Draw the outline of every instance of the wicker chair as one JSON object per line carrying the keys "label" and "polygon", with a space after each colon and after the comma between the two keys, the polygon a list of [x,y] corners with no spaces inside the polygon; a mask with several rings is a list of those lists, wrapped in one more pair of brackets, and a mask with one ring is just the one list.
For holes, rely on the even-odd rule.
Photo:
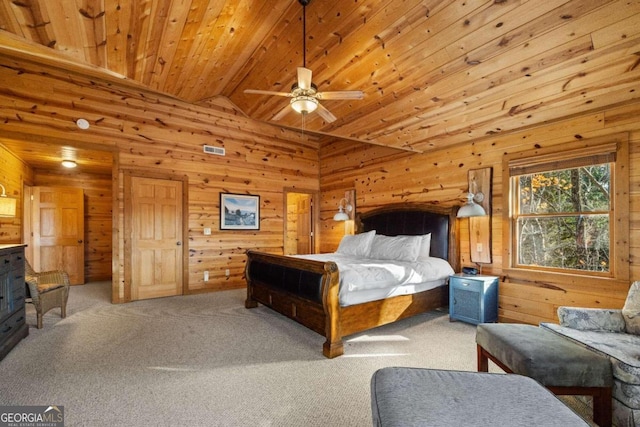
{"label": "wicker chair", "polygon": [[25,280],[28,287],[28,292],[32,302],[36,308],[37,316],[37,329],[43,328],[43,315],[53,308],[60,307],[62,319],[66,317],[66,308],[69,292],[69,279],[68,275],[65,271],[59,270],[40,272],[35,272],[27,260],[25,266]]}

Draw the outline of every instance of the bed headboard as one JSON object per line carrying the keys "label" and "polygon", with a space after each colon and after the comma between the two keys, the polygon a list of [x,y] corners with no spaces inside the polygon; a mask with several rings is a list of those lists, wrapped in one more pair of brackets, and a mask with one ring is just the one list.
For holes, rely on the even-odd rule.
{"label": "bed headboard", "polygon": [[455,270],[459,271],[458,265],[459,261],[458,251],[459,247],[456,218],[457,207],[451,208],[444,208],[439,206],[420,204],[401,204],[399,205],[388,205],[366,212],[356,214],[356,229],[358,233],[374,230],[379,234],[391,236],[400,235],[418,235],[431,233],[431,247],[430,252],[431,256],[438,257],[448,260]]}

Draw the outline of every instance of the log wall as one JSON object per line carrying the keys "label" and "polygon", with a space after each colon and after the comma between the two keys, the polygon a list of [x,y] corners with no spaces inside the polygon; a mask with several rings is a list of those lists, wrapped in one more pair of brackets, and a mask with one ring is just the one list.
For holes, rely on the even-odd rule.
{"label": "log wall", "polygon": [[[188,215],[189,293],[245,287],[243,272],[247,248],[282,254],[284,247],[284,220],[286,216],[283,188],[322,191],[320,222],[317,237],[322,252],[334,250],[350,225],[331,220],[346,189],[356,188],[356,210],[364,211],[395,202],[435,202],[449,206],[460,201],[467,188],[467,170],[493,166],[492,262],[483,272],[501,276],[500,320],[533,323],[554,319],[557,306],[567,304],[609,307],[622,306],[626,292],[625,287],[587,291],[551,283],[514,283],[502,272],[502,160],[504,155],[540,147],[561,146],[571,149],[571,142],[628,131],[630,138],[630,246],[631,280],[640,280],[640,270],[635,262],[640,253],[640,125],[637,121],[640,104],[629,104],[512,134],[480,138],[424,154],[408,153],[388,148],[345,141],[328,142],[318,151],[318,142],[306,136],[245,118],[227,107],[196,106],[142,89],[129,82],[102,80],[92,73],[59,70],[20,59],[0,57],[0,131],[3,138],[25,142],[45,142],[110,151],[114,157],[114,176],[97,178],[96,188],[111,189],[111,227],[112,267],[87,267],[98,276],[111,269],[115,302],[124,302],[124,199],[123,176],[126,170],[141,175],[187,176],[189,187]],[[219,231],[219,192],[261,195],[261,230],[240,232]],[[5,149],[2,153],[0,178],[8,193],[21,198],[22,182],[54,183],[62,179],[43,172],[36,173]],[[20,242],[20,220],[0,220],[0,243]],[[203,144],[225,147],[225,158],[202,153]],[[95,196],[96,218],[107,215],[107,198]],[[470,264],[468,238],[462,238],[461,264]],[[87,131],[80,131],[73,122],[79,117],[87,118],[93,126]],[[461,220],[461,236],[468,236],[468,220]],[[105,221],[98,225],[97,234],[104,236],[107,225]],[[203,282],[203,270],[210,271],[210,282]],[[108,261],[98,254],[91,262],[100,263]],[[213,234],[205,237],[203,229],[211,227]],[[230,278],[225,277],[225,270],[230,269]]]}
{"label": "log wall", "polygon": [[[283,253],[284,188],[317,190],[319,186],[318,143],[298,133],[248,119],[227,108],[197,106],[145,90],[126,80],[96,78],[96,70],[61,70],[24,60],[0,56],[0,132],[4,137],[23,142],[44,142],[109,151],[114,155],[115,172],[109,185],[103,177],[97,185],[111,190],[113,219],[110,236],[113,250],[112,266],[99,268],[113,271],[113,301],[125,301],[124,264],[124,171],[132,171],[141,176],[186,176],[188,180],[188,240],[184,243],[189,255],[187,293],[240,288],[246,286],[243,278],[246,249],[255,249],[276,253]],[[261,222],[259,231],[219,231],[219,192],[261,195]],[[204,144],[226,148],[226,157],[203,153]],[[14,242],[20,242],[17,219],[7,231]],[[92,124],[89,130],[81,131],[73,123],[81,116]],[[21,191],[20,176],[11,176],[10,191]],[[100,217],[107,213],[106,198],[95,203],[101,207]],[[37,180],[48,183],[58,179],[43,173]],[[99,222],[97,232],[101,236],[108,225]],[[209,282],[203,280],[203,270],[211,272]],[[206,227],[213,229],[210,237],[203,234]],[[225,276],[225,269],[230,269],[230,277]]]}
{"label": "log wall", "polygon": [[[92,174],[85,174],[81,175],[69,173],[61,174],[50,171],[35,170],[5,148],[0,139],[0,183],[6,187],[8,196],[18,199],[18,210],[16,218],[0,218],[0,244],[19,243],[23,242],[23,184],[31,186],[48,186],[79,187],[84,189],[85,203],[85,281],[98,281],[111,280],[112,274],[111,270],[112,248],[111,240],[112,228],[112,219],[111,215],[112,201],[111,176]],[[26,250],[28,257],[31,248],[27,246]]]}
{"label": "log wall", "polygon": [[22,225],[23,207],[22,203],[23,197],[23,182],[33,182],[33,170],[20,159],[14,155],[1,145],[2,140],[0,138],[0,182],[5,188],[7,196],[18,199],[17,206],[16,218],[4,218],[0,217],[0,244],[13,244],[22,242]]}
{"label": "log wall", "polygon": [[[321,147],[322,232],[321,251],[334,251],[344,233],[343,225],[332,221],[340,195],[348,188],[356,188],[356,208],[362,212],[390,203],[407,202],[434,202],[449,206],[453,203],[461,204],[468,187],[467,174],[469,170],[487,167],[493,167],[492,264],[484,266],[483,273],[498,275],[502,281],[499,294],[499,320],[535,324],[541,321],[555,321],[557,307],[561,305],[575,305],[597,307],[622,307],[629,284],[613,284],[605,288],[579,287],[554,283],[517,282],[509,279],[502,269],[503,196],[502,165],[503,157],[507,154],[543,147],[562,146],[569,150],[582,140],[625,132],[630,136],[630,260],[631,280],[640,280],[640,268],[637,261],[640,257],[640,123],[636,120],[640,113],[640,103],[607,109],[599,114],[590,114],[508,135],[471,140],[466,144],[422,154],[404,153],[381,147],[356,145],[352,142],[337,141]],[[460,222],[461,265],[470,265],[468,220],[464,219]]]}

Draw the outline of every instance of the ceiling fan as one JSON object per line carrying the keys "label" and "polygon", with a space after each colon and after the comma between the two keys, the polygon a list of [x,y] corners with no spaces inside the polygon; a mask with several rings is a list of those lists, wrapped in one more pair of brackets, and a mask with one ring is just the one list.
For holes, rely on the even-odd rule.
{"label": "ceiling fan", "polygon": [[337,100],[362,99],[365,94],[361,91],[339,91],[319,92],[317,87],[312,81],[312,71],[306,67],[306,7],[312,0],[297,0],[303,7],[303,66],[297,68],[297,82],[293,84],[290,92],[282,92],[261,90],[247,89],[243,92],[249,94],[260,94],[280,96],[291,98],[288,105],[287,105],[272,117],[272,121],[278,121],[293,109],[295,111],[303,115],[316,111],[328,123],[334,122],[337,118],[318,101],[323,100]]}

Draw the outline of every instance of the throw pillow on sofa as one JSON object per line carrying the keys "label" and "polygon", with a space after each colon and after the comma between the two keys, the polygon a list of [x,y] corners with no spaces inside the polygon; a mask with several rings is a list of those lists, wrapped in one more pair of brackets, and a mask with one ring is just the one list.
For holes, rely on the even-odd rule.
{"label": "throw pillow on sofa", "polygon": [[636,281],[631,286],[624,306],[622,310],[622,314],[626,325],[626,331],[631,334],[640,335],[640,281]]}

